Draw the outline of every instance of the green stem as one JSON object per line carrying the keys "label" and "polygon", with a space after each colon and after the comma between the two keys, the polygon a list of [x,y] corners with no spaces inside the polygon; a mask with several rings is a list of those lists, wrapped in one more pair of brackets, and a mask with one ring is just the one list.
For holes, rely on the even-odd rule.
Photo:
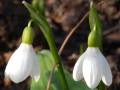
{"label": "green stem", "polygon": [[35,11],[33,7],[32,9],[32,6],[28,3],[24,1],[23,3],[26,7],[32,16],[32,17],[36,23],[37,23],[44,35],[49,45],[51,51],[53,55],[54,59],[57,65],[58,64],[59,64],[58,69],[59,77],[61,81],[61,84],[63,88],[63,90],[69,90],[68,87],[68,86],[65,76],[63,68],[61,61],[61,59],[59,55],[58,56],[58,51],[56,47],[55,42],[53,35],[52,30],[45,18],[46,17],[41,16],[43,15],[38,15]]}
{"label": "green stem", "polygon": [[69,90],[68,87],[67,83],[64,72],[62,65],[60,56],[58,55],[58,51],[56,47],[54,38],[52,32],[51,34],[51,28],[47,27],[46,25],[46,29],[47,28],[49,28],[50,33],[49,31],[46,35],[44,31],[43,31],[45,28],[42,28],[39,24],[39,26],[42,30],[42,32],[43,32],[46,38],[50,48],[51,52],[53,55],[54,59],[56,63],[56,64],[60,65],[58,67],[58,72],[60,76],[59,76],[61,81],[62,87],[63,85],[63,90]]}

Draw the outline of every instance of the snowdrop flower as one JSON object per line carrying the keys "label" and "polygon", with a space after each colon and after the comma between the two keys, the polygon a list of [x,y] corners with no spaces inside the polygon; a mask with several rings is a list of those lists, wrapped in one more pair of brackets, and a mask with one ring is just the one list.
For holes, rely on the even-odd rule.
{"label": "snowdrop flower", "polygon": [[29,76],[33,77],[36,81],[38,81],[40,76],[39,73],[40,75],[39,68],[39,63],[37,59],[37,57],[33,49],[32,45],[21,43],[21,44],[18,49],[14,52],[9,61],[6,67],[5,72],[5,76],[9,78],[16,83],[22,82],[24,80]]}
{"label": "snowdrop flower", "polygon": [[32,37],[31,29],[32,28],[28,27],[26,29],[25,27],[22,38],[22,42],[18,49],[15,51],[8,62],[8,63],[5,70],[5,78],[7,79],[11,79],[13,82],[18,83],[23,81],[29,76],[30,76],[37,81],[39,80],[40,76],[39,62],[34,50],[32,46],[32,41],[34,40],[30,37]]}
{"label": "snowdrop flower", "polygon": [[104,83],[104,84],[108,86],[111,85],[112,81],[112,76],[111,71],[109,65],[106,60],[105,58],[100,51],[99,48],[95,47],[88,47],[86,51],[80,56],[77,62],[74,67],[73,72],[73,79],[77,81],[78,81],[84,78],[88,87],[93,89],[97,87],[101,80],[102,78],[102,80]]}
{"label": "snowdrop flower", "polygon": [[78,81],[84,78],[85,81],[89,88],[93,89],[97,87],[99,84],[101,80],[102,80],[105,85],[110,86],[112,82],[112,75],[109,64],[108,63],[106,59],[102,54],[99,48],[102,48],[102,36],[103,38],[102,34],[101,23],[95,7],[92,1],[90,3],[89,20],[90,27],[91,31],[88,37],[88,47],[86,51],[80,56],[74,67],[73,72],[73,79],[77,81]]}

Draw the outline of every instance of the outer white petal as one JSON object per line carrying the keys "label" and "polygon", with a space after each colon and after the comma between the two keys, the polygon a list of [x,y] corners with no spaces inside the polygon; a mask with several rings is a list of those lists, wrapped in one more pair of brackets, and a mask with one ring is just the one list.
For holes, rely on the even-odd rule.
{"label": "outer white petal", "polygon": [[37,57],[34,51],[34,49],[32,53],[33,64],[33,68],[31,73],[31,77],[36,81],[38,81],[40,77],[40,65]]}
{"label": "outer white petal", "polygon": [[106,85],[108,86],[111,85],[112,81],[112,75],[109,64],[108,63],[104,56],[102,54],[99,49],[97,51],[99,60],[101,61],[102,65],[101,64],[102,72],[102,80],[105,84]]}
{"label": "outer white petal", "polygon": [[73,72],[73,78],[75,81],[79,81],[79,80],[83,79],[83,75],[82,68],[85,55],[85,53],[83,53],[79,58],[74,67]]}
{"label": "outer white petal", "polygon": [[112,83],[112,75],[110,67],[107,61],[103,55],[101,54],[100,53],[101,57],[101,60],[103,60],[103,72],[102,81],[103,81],[105,85],[110,86]]}
{"label": "outer white petal", "polygon": [[27,78],[30,74],[32,69],[33,60],[31,58],[31,50],[32,46],[30,45],[24,44],[22,43],[18,49],[14,52],[9,61],[6,67],[5,72],[5,76],[9,78],[14,82],[17,83],[21,82]]}
{"label": "outer white petal", "polygon": [[98,50],[100,49],[96,48],[88,48],[86,52],[86,53],[83,64],[83,75],[87,85],[89,85],[87,86],[93,89],[97,87],[102,77],[101,65],[102,65],[101,61],[99,59],[98,54]]}

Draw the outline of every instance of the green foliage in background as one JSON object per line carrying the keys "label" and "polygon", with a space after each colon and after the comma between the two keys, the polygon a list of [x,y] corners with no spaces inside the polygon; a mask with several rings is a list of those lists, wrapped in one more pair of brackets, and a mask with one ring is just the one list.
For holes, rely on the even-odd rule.
{"label": "green foliage in background", "polygon": [[[55,64],[55,62],[51,53],[49,50],[44,50],[40,52],[38,52],[38,56],[40,64],[40,66],[41,74],[40,79],[37,83],[33,80],[32,79],[31,90],[46,90],[48,81],[50,74],[53,69],[53,67]],[[86,86],[85,82],[81,81],[78,82],[74,81],[70,73],[64,68],[65,74],[69,88],[69,90],[92,90],[90,89]],[[50,88],[50,90],[62,90],[60,82],[60,78],[58,78],[58,73],[59,75],[57,68],[56,68],[54,72]]]}

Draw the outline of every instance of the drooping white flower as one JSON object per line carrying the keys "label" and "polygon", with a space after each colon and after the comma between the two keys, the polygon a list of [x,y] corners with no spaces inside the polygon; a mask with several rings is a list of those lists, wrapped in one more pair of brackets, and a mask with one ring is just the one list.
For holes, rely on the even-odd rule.
{"label": "drooping white flower", "polygon": [[37,57],[33,49],[32,45],[23,43],[21,43],[21,45],[19,47],[13,54],[8,62],[8,63],[5,70],[5,78],[9,78],[10,79],[14,82],[17,83],[21,82],[27,78],[29,76],[30,76],[36,80],[37,81],[39,80],[40,76],[39,61],[38,62]]}
{"label": "drooping white flower", "polygon": [[86,51],[81,55],[74,67],[73,72],[73,79],[77,81],[78,81],[84,78],[85,81],[88,86],[88,87],[93,89],[97,87],[101,80],[105,83],[104,84],[108,86],[111,85],[112,81],[112,74],[110,68],[110,67],[107,61],[100,51],[99,48],[92,47],[88,47]]}

